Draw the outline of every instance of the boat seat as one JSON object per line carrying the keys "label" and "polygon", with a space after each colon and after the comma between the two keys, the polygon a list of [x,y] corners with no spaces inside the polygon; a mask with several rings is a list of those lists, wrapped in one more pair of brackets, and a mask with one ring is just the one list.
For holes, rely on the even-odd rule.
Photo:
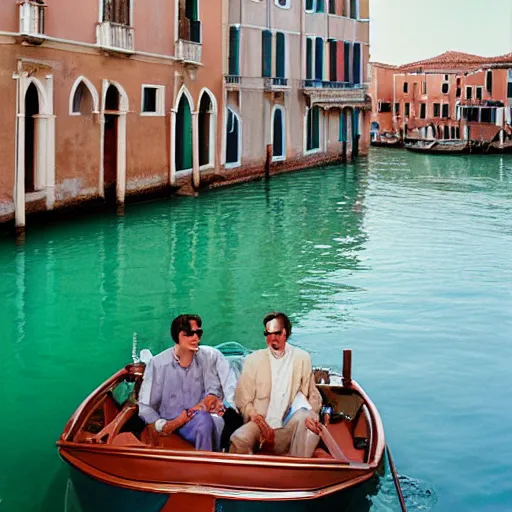
{"label": "boat seat", "polygon": [[146,446],[143,442],[139,441],[133,433],[129,432],[124,432],[117,435],[112,439],[111,444],[115,446],[137,446],[144,447]]}
{"label": "boat seat", "polygon": [[356,449],[354,446],[354,442],[349,424],[345,420],[335,424],[328,424],[327,429],[339,446],[345,456],[352,462],[365,463],[365,449]]}

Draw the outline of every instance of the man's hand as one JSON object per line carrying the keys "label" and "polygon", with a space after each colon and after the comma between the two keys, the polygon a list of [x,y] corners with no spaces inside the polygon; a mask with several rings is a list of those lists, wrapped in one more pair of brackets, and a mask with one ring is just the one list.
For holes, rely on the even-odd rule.
{"label": "man's hand", "polygon": [[251,420],[257,425],[260,430],[261,434],[261,438],[262,448],[265,450],[272,451],[274,444],[275,432],[268,424],[262,415],[255,415],[251,416]]}
{"label": "man's hand", "polygon": [[321,432],[320,427],[320,423],[318,420],[311,418],[313,417],[308,417],[305,421],[305,426],[312,432],[318,435],[320,435]]}
{"label": "man's hand", "polygon": [[178,417],[172,420],[167,421],[162,430],[160,434],[166,435],[170,435],[176,430],[180,428],[188,422],[191,418],[185,409]]}
{"label": "man's hand", "polygon": [[218,397],[210,394],[211,395],[207,395],[202,401],[202,405],[203,403],[205,407],[207,412],[213,412],[214,409],[218,406],[218,402],[220,401]]}

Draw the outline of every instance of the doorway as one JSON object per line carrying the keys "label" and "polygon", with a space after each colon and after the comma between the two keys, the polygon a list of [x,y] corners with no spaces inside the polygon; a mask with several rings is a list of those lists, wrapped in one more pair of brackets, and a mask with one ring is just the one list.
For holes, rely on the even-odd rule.
{"label": "doorway", "polygon": [[32,82],[27,90],[25,98],[25,193],[35,192],[36,188],[37,136],[36,129],[36,116],[39,115],[39,101],[38,92],[36,87]]}
{"label": "doorway", "polygon": [[105,103],[104,130],[104,151],[103,162],[104,174],[103,178],[104,184],[104,196],[107,204],[115,204],[116,202],[118,151],[118,145],[119,99],[119,92],[115,86],[110,85],[107,91]]}

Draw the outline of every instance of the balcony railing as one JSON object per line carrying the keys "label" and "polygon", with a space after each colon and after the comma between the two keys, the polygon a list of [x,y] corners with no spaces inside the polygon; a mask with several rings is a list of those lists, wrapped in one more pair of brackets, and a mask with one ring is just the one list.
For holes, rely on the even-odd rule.
{"label": "balcony railing", "polygon": [[39,36],[44,35],[44,30],[45,12],[46,4],[29,1],[19,2],[19,11],[20,33],[24,35]]}
{"label": "balcony railing", "polygon": [[288,84],[288,80],[287,78],[279,77],[266,77],[268,78],[264,78],[264,88],[267,89],[285,89],[289,88]]}
{"label": "balcony railing", "polygon": [[362,88],[364,84],[356,84],[349,82],[339,82],[327,81],[312,79],[307,79],[302,81],[302,88],[306,89],[309,88],[335,89],[355,89]]}
{"label": "balcony railing", "polygon": [[242,81],[242,77],[238,75],[225,75],[225,83],[228,85],[241,85]]}
{"label": "balcony railing", "polygon": [[187,62],[200,63],[202,62],[202,44],[189,41],[181,39],[179,39],[176,43],[175,51],[177,59],[181,59]]}
{"label": "balcony railing", "polygon": [[133,27],[121,24],[105,21],[97,25],[97,44],[102,47],[110,49],[119,49],[129,51],[134,51],[134,31]]}

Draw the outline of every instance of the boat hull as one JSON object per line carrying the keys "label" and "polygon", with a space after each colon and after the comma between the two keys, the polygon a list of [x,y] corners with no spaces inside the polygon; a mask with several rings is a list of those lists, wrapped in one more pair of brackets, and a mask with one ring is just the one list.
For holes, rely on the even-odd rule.
{"label": "boat hull", "polygon": [[[356,485],[313,500],[289,501],[246,500],[242,497],[238,499],[234,496],[230,499],[198,494],[164,493],[137,491],[103,483],[74,468],[70,468],[70,478],[72,483],[71,490],[75,496],[66,496],[66,502],[78,502],[81,512],[125,512],[129,510],[140,510],[146,512],[181,512],[185,510],[194,510],[194,512],[275,512],[311,512],[321,509],[326,506],[330,509],[358,512],[369,512],[372,506],[371,497],[377,493],[379,486],[379,477],[376,475],[366,481]],[[75,504],[71,511],[76,512],[77,508]]]}

